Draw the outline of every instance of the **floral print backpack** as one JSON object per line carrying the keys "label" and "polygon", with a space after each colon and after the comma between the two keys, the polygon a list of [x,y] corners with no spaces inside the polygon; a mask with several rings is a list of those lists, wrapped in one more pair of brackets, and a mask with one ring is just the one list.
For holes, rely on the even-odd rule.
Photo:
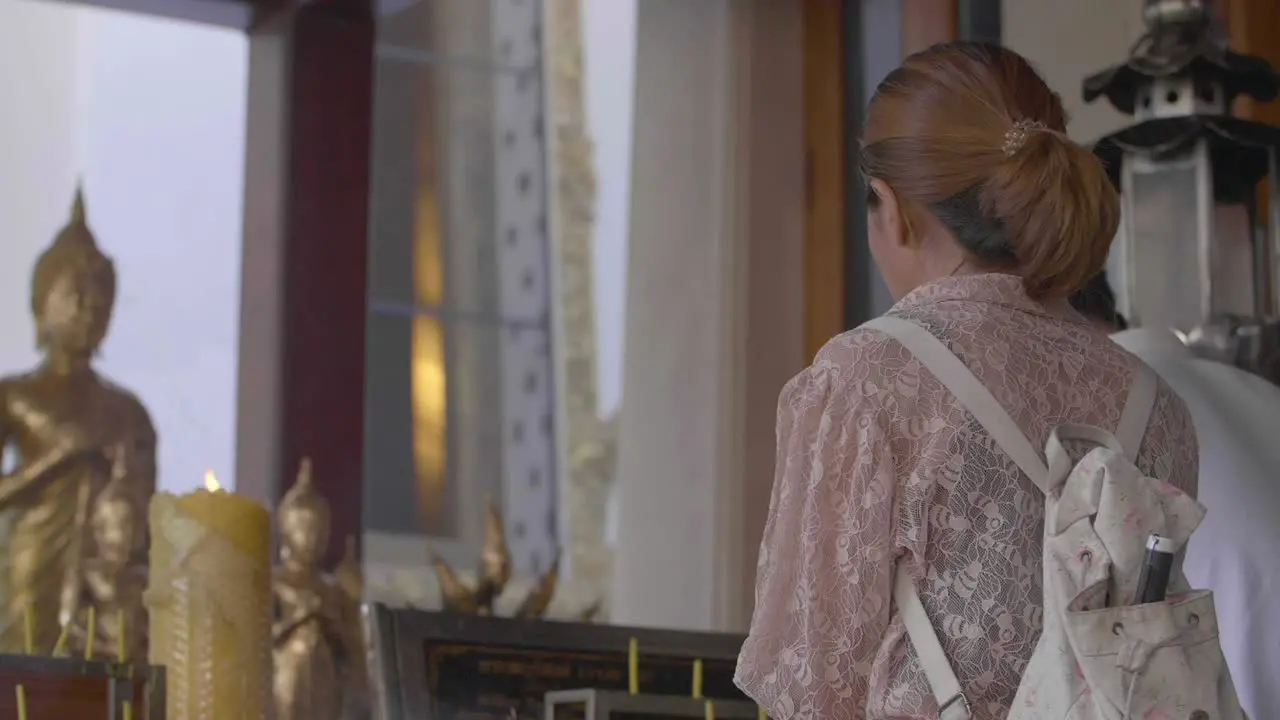
{"label": "floral print backpack", "polygon": [[[1203,518],[1205,510],[1192,498],[1162,481],[1144,476],[1134,463],[1158,392],[1155,372],[1136,360],[1135,378],[1115,433],[1086,425],[1064,425],[1054,429],[1041,455],[992,394],[944,344],[923,327],[902,318],[882,317],[864,325],[892,336],[937,377],[1044,494],[1043,583],[1044,627],[1008,716],[1012,720],[1240,720],[1244,717],[1219,645],[1213,597],[1211,591],[1172,592],[1187,585],[1177,562],[1170,595],[1164,602],[1132,605],[1149,535],[1158,534],[1182,547]],[[969,720],[970,706],[908,574],[900,567],[895,578],[894,601],[936,701],[941,720]],[[1073,461],[1063,442],[1083,443],[1092,449],[1078,462]]]}

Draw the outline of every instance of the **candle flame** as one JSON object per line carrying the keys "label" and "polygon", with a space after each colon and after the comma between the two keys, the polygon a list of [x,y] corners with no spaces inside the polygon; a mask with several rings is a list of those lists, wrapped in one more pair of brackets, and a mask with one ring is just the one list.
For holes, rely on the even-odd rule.
{"label": "candle flame", "polygon": [[206,489],[210,492],[218,492],[222,489],[212,469],[206,471],[204,478],[204,484]]}

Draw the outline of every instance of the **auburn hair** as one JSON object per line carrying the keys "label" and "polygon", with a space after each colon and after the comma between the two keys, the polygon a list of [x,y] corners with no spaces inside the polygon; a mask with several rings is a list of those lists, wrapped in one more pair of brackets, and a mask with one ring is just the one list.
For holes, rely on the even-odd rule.
{"label": "auburn hair", "polygon": [[1102,269],[1119,222],[1119,198],[1101,163],[1092,153],[1066,137],[1066,115],[1060,99],[1025,58],[1013,51],[992,43],[952,42],[936,45],[909,57],[879,84],[871,101],[862,141],[862,172],[889,185],[903,204],[907,217],[924,210],[933,214],[981,266],[1019,274],[1029,296],[1040,301],[1069,297]]}

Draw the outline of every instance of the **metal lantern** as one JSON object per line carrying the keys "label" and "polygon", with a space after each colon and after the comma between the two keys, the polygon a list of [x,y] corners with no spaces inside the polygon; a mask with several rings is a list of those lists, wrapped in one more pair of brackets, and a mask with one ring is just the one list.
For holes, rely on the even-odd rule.
{"label": "metal lantern", "polygon": [[[1276,363],[1280,326],[1274,321],[1280,307],[1280,164],[1280,128],[1231,116],[1231,106],[1238,96],[1266,103],[1280,95],[1280,77],[1266,60],[1231,52],[1216,30],[1210,0],[1145,0],[1144,19],[1147,30],[1125,62],[1088,78],[1083,84],[1086,103],[1104,96],[1116,109],[1133,117],[1135,123],[1097,141],[1095,149],[1121,190],[1124,222],[1116,249],[1121,310],[1138,326],[1171,328],[1200,354],[1224,360],[1280,381],[1280,363]],[[1261,203],[1259,188],[1269,188]]]}

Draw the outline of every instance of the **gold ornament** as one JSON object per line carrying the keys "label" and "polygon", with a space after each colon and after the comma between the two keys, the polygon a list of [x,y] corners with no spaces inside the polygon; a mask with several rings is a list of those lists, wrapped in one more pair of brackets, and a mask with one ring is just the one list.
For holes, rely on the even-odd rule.
{"label": "gold ornament", "polygon": [[[441,590],[443,608],[447,611],[467,614],[494,615],[494,606],[510,579],[512,572],[512,561],[506,538],[502,515],[492,498],[486,508],[485,541],[481,554],[477,583],[473,588],[458,577],[457,573],[439,556],[433,556],[432,564]],[[558,555],[551,567],[543,574],[517,609],[515,616],[525,618],[538,618],[544,615],[553,597],[558,581],[559,560]]]}

